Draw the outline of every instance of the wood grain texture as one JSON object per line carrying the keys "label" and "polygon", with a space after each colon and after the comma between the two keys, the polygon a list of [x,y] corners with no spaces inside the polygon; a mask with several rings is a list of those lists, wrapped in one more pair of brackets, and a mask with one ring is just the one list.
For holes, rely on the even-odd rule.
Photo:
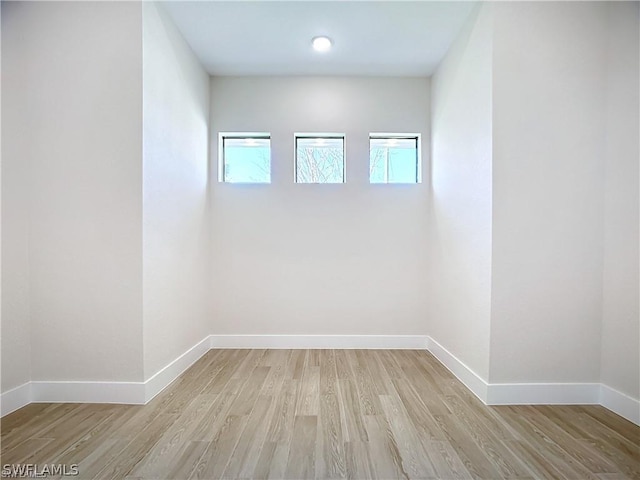
{"label": "wood grain texture", "polygon": [[640,480],[640,428],[600,406],[485,406],[426,351],[326,350],[211,350],[146,406],[83,404],[31,404],[1,419],[1,463],[78,464],[82,479],[382,479],[547,479]]}

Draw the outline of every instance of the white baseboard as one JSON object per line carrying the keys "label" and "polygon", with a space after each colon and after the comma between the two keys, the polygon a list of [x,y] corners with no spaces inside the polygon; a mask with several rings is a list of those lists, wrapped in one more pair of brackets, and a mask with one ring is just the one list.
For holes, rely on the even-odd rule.
{"label": "white baseboard", "polygon": [[454,355],[429,336],[401,335],[213,335],[206,337],[144,382],[114,382],[32,381],[0,394],[0,416],[4,416],[33,402],[38,403],[49,402],[146,404],[211,349],[231,348],[308,349],[419,349],[427,349],[468,388],[487,405],[544,404],[599,404],[640,426],[640,401],[603,384],[596,383],[512,384],[489,384]]}
{"label": "white baseboard", "polygon": [[599,403],[606,408],[639,426],[640,426],[640,400],[631,397],[604,384],[601,383]]}
{"label": "white baseboard", "polygon": [[492,384],[485,381],[454,355],[432,338],[428,336],[427,348],[441,363],[482,401],[488,405],[558,405],[599,404],[628,420],[640,426],[640,401],[601,383],[530,383]]}
{"label": "white baseboard", "polygon": [[24,384],[7,391],[0,395],[0,416],[4,416],[27,405],[32,402],[31,387],[31,382],[26,382]]}
{"label": "white baseboard", "polygon": [[1,417],[31,403],[99,403],[146,404],[211,349],[228,348],[312,349],[424,349],[427,344],[427,336],[400,335],[228,335],[212,335],[206,337],[152,376],[144,382],[51,381],[31,381],[0,395]]}
{"label": "white baseboard", "polygon": [[206,337],[152,376],[144,382],[144,403],[148,402],[170,384],[199,359],[210,350],[211,336]]}
{"label": "white baseboard", "polygon": [[87,381],[32,381],[4,393],[0,397],[0,416],[4,416],[31,403],[90,403],[145,404],[170,384],[210,349],[211,337],[207,336],[144,382],[109,382]]}
{"label": "white baseboard", "polygon": [[512,384],[489,384],[488,395],[486,403],[490,405],[564,405],[597,404],[599,400],[600,383],[514,383]]}
{"label": "white baseboard", "polygon": [[427,344],[427,336],[409,335],[211,335],[211,349],[230,348],[246,349],[253,348],[284,349],[424,349]]}
{"label": "white baseboard", "polygon": [[488,390],[489,384],[454,355],[432,338],[428,336],[427,349],[433,355],[455,376],[484,403],[487,403]]}

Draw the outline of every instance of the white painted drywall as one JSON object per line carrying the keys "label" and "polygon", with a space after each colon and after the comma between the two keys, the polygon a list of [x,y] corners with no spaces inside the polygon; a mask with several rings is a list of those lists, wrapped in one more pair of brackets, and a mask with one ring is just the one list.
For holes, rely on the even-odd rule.
{"label": "white painted drywall", "polygon": [[[213,265],[213,289],[215,296],[211,334],[423,334],[426,330],[426,222],[428,179],[417,185],[369,185],[368,180],[368,133],[373,132],[417,132],[423,134],[423,163],[428,166],[429,80],[425,78],[241,77],[212,77],[211,134],[213,163],[217,165],[217,135],[219,131],[270,132],[272,153],[272,185],[242,185],[217,183],[217,170],[212,171]],[[346,184],[330,185],[294,184],[294,132],[337,132],[346,134]]]}
{"label": "white painted drywall", "polygon": [[429,214],[429,313],[426,332],[435,340],[485,380],[488,378],[491,280],[491,196],[492,126],[491,122],[492,16],[490,4],[478,6],[432,79],[432,173],[431,206]]}
{"label": "white painted drywall", "polygon": [[143,102],[144,121],[143,134],[143,238],[143,282],[144,368],[145,380],[210,334],[210,241],[209,232],[211,217],[208,208],[208,143],[209,77],[161,7],[151,1],[143,4]]}
{"label": "white painted drywall", "polygon": [[29,118],[23,106],[24,97],[13,93],[22,88],[23,72],[27,65],[21,49],[16,47],[22,42],[23,34],[18,5],[6,2],[1,4],[2,14],[2,117],[3,121],[2,140],[2,324],[1,348],[2,356],[1,388],[3,392],[23,384],[30,380],[31,360],[28,270],[28,210],[29,196],[25,187],[29,173],[21,154],[22,148],[29,139],[22,133],[22,127]]}
{"label": "white painted drywall", "polygon": [[[3,309],[6,316],[3,325],[3,351],[5,372],[12,372],[12,364],[24,362],[30,348],[24,331],[31,317],[31,380],[141,381],[142,377],[142,127],[142,6],[135,3],[16,2],[3,5],[3,45],[6,57],[3,66],[3,136],[4,186],[4,267]],[[13,374],[2,389],[22,380],[23,374]]]}
{"label": "white painted drywall", "polygon": [[[1,112],[2,98],[1,91],[2,93],[2,79],[0,75],[0,350],[2,347],[2,221],[1,223],[2,215],[2,148],[1,144],[2,140],[1,136],[2,126],[1,118],[2,118]],[[2,63],[2,7],[0,3],[0,66]],[[2,385],[2,355],[0,351],[0,394],[3,390]]]}
{"label": "white painted drywall", "polygon": [[602,295],[604,133],[605,51],[604,4],[580,2],[508,2],[494,4],[493,95],[493,223],[490,383],[531,382],[598,382],[599,378]]}
{"label": "white painted drywall", "polygon": [[[433,179],[429,175],[429,79],[357,78],[213,78],[211,104],[207,100],[207,79],[174,29],[153,4],[9,3],[2,4],[2,392],[32,380],[138,381],[147,378],[206,334],[429,334],[488,382],[599,382],[638,399],[638,4],[532,3],[483,5],[449,53],[433,81]],[[255,186],[217,184],[217,131],[271,131],[274,184]],[[372,131],[422,132],[425,184],[414,186],[368,185],[368,133]],[[347,185],[297,185],[293,183],[293,135],[295,131],[341,131],[347,134]],[[206,206],[207,105],[211,105],[211,203]],[[206,300],[216,293],[208,322]],[[207,244],[208,220],[214,227]]]}
{"label": "white painted drywall", "polygon": [[606,134],[604,180],[604,267],[601,382],[636,399],[640,399],[640,377],[639,242],[639,160],[640,156],[639,87],[640,8],[638,2],[611,2],[607,5],[608,17],[607,79],[606,88]]}

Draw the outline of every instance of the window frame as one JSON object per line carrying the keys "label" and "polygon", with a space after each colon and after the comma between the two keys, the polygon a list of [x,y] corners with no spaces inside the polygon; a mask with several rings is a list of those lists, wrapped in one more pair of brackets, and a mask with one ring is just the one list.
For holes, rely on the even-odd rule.
{"label": "window frame", "polygon": [[[369,135],[369,184],[373,185],[377,184],[382,185],[407,185],[422,184],[422,141],[420,133],[398,133],[376,132],[371,132]],[[415,140],[416,144],[416,177],[415,182],[389,182],[387,173],[387,180],[383,182],[371,182],[371,139],[380,140]],[[388,162],[387,164],[387,171],[388,169]]]}
{"label": "window frame", "polygon": [[[218,132],[218,183],[234,184],[257,185],[267,185],[272,183],[271,178],[272,169],[271,144],[271,134],[268,132]],[[225,179],[225,139],[244,140],[248,140],[252,139],[259,140],[269,140],[269,182],[252,182],[248,181],[238,182],[230,182]]]}
{"label": "window frame", "polygon": [[[294,133],[294,184],[337,185],[346,184],[347,180],[346,175],[346,133],[337,133]],[[302,182],[298,181],[298,139],[309,139],[342,140],[342,182]]]}

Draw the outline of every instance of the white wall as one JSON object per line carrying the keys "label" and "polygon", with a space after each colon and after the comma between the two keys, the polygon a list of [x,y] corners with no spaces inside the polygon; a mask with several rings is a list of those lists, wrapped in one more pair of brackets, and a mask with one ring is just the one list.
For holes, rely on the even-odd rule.
{"label": "white wall", "polygon": [[428,271],[430,276],[429,295],[429,316],[426,330],[430,336],[484,379],[488,379],[491,278],[491,170],[492,152],[491,95],[492,21],[491,6],[485,5],[477,8],[433,77],[432,84],[432,193],[429,229],[430,238]]}
{"label": "white wall", "polygon": [[[601,382],[632,397],[640,398],[638,129],[638,3],[503,3],[480,6],[430,83],[428,79],[366,78],[208,78],[172,25],[154,4],[110,3],[6,2],[2,4],[2,346],[2,392],[33,380],[143,381],[207,334],[429,334],[488,382]],[[217,131],[271,131],[273,167],[271,186],[217,184]],[[368,185],[368,133],[377,131],[422,132],[424,183],[420,185]],[[347,134],[347,183],[343,185],[298,185],[293,182],[293,132],[336,131]],[[209,133],[213,168],[207,171]],[[430,111],[434,142],[429,143]]]}
{"label": "white wall", "polygon": [[[2,306],[1,304],[2,294],[2,225],[1,221],[2,217],[2,159],[1,133],[0,136],[0,350],[2,347]],[[0,66],[2,63],[2,9],[0,4]],[[0,394],[3,390],[2,385],[2,355],[0,352]],[[2,79],[0,75],[0,132],[2,131],[1,126],[1,109],[2,101],[1,97],[2,87]]]}
{"label": "white wall", "polygon": [[143,225],[143,279],[144,365],[145,379],[149,377],[211,333],[210,304],[210,215],[207,196],[208,150],[209,76],[203,69],[177,30],[160,7],[151,2],[143,3],[143,110],[144,114],[143,147],[143,180],[144,184]]}
{"label": "white wall", "polygon": [[[429,83],[428,79],[297,77],[247,78],[213,77],[211,84],[211,127],[213,160],[217,162],[217,131],[248,131],[271,132],[272,160],[272,185],[212,184],[213,251],[214,279],[213,334],[424,334],[426,330],[426,265],[425,251],[426,237],[427,183],[416,185],[369,185],[368,180],[368,133],[373,132],[418,132],[423,134],[424,146],[428,144]],[[294,132],[341,132],[346,134],[346,184],[334,185],[294,184]],[[424,165],[428,165],[426,157],[429,149],[422,148]]]}
{"label": "white wall", "polygon": [[21,150],[28,139],[24,135],[20,135],[21,128],[28,120],[27,112],[22,106],[25,97],[12,94],[20,89],[26,65],[21,50],[13,48],[21,41],[22,35],[21,24],[13,19],[17,16],[16,5],[9,3],[2,3],[2,117],[3,121],[2,142],[2,342],[1,348],[2,356],[2,392],[30,381],[31,364],[28,265],[28,193],[25,187],[29,174],[26,162],[22,161]]}
{"label": "white wall", "polygon": [[602,294],[604,131],[605,52],[604,5],[599,3],[573,2],[520,2],[494,4],[493,99],[493,259],[490,382],[495,383],[524,382],[598,382],[599,377]]}
{"label": "white wall", "polygon": [[640,376],[639,245],[639,147],[640,143],[639,102],[639,51],[640,39],[639,35],[640,13],[637,2],[613,2],[608,5],[608,34],[606,100],[606,131],[604,183],[604,269],[601,382],[634,398],[640,399]]}
{"label": "white wall", "polygon": [[640,379],[638,288],[638,4],[626,3],[522,3],[479,6],[432,79],[432,208],[430,212],[429,273],[429,334],[489,383],[603,383],[637,399]]}
{"label": "white wall", "polygon": [[[4,389],[25,380],[31,341],[32,380],[104,380],[133,381],[142,379],[142,252],[142,172],[140,158],[142,147],[142,62],[141,7],[140,3],[3,3],[3,132],[3,271],[3,347]],[[31,318],[30,339],[27,329]]]}

